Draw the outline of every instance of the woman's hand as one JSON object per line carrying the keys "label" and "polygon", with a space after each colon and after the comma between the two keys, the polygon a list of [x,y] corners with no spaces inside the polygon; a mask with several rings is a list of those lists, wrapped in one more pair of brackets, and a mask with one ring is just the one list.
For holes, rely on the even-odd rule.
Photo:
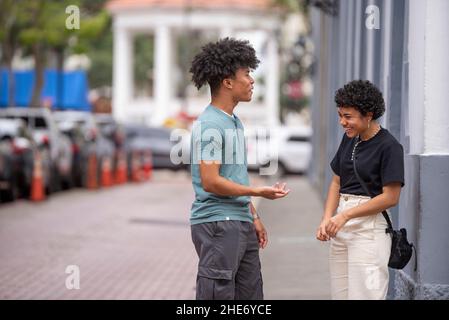
{"label": "woman's hand", "polygon": [[346,212],[341,212],[330,219],[327,224],[325,229],[326,229],[327,234],[331,237],[335,237],[339,230],[346,224],[349,219],[348,214],[347,216]]}
{"label": "woman's hand", "polygon": [[260,220],[259,218],[254,220],[254,224],[256,232],[257,237],[259,242],[259,246],[262,250],[263,249],[267,246],[268,240],[267,232],[264,226]]}
{"label": "woman's hand", "polygon": [[328,241],[330,238],[326,231],[326,226],[330,219],[323,219],[320,224],[317,230],[316,237],[318,240],[323,241]]}

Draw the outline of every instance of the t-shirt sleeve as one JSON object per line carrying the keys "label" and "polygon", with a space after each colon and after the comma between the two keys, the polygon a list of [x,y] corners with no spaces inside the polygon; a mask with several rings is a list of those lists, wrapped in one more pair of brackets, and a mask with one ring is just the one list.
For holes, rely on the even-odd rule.
{"label": "t-shirt sleeve", "polygon": [[340,165],[341,151],[343,147],[342,147],[345,136],[344,134],[343,136],[338,149],[335,155],[330,164],[331,168],[336,175],[340,176]]}
{"label": "t-shirt sleeve", "polygon": [[198,163],[203,160],[206,161],[215,161],[221,164],[223,155],[223,142],[224,140],[222,130],[214,122],[210,121],[203,121],[197,120],[192,129],[192,136],[193,158],[194,163]]}
{"label": "t-shirt sleeve", "polygon": [[390,145],[382,152],[381,161],[381,176],[382,186],[384,186],[394,182],[400,182],[402,187],[404,184],[404,158],[403,147],[399,143],[395,143]]}

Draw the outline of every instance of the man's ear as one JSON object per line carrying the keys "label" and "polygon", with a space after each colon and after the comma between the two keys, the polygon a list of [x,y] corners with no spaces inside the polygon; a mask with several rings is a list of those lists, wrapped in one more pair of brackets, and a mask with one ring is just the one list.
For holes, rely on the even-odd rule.
{"label": "man's ear", "polygon": [[232,82],[230,78],[225,78],[224,80],[223,78],[222,84],[228,89],[232,89]]}

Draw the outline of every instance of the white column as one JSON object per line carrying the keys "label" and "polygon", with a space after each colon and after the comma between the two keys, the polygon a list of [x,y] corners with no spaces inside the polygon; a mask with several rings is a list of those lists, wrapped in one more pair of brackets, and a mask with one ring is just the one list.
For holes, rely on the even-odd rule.
{"label": "white column", "polygon": [[266,117],[266,121],[268,126],[275,126],[279,124],[279,62],[278,45],[277,40],[274,33],[269,34],[267,41],[267,59],[264,70],[265,74],[265,95]]}
{"label": "white column", "polygon": [[132,34],[123,27],[115,23],[114,28],[113,61],[113,94],[112,109],[114,117],[118,120],[121,121],[125,120],[126,116],[127,108],[132,97],[133,91],[133,56]]}
{"label": "white column", "polygon": [[449,1],[445,0],[426,0],[427,4],[425,57],[425,63],[424,67],[425,73],[424,95],[425,99],[424,152],[427,153],[449,154],[449,113],[447,109],[447,104],[449,100],[449,64],[447,52],[449,51],[449,39],[448,35],[449,27]]}
{"label": "white column", "polygon": [[408,77],[409,85],[409,103],[408,126],[406,126],[406,135],[410,135],[410,154],[421,154],[423,150],[424,98],[424,56],[425,34],[425,23],[426,9],[425,1],[419,0],[411,0],[409,4],[408,39],[409,73]]}
{"label": "white column", "polygon": [[154,77],[155,84],[154,87],[155,109],[152,114],[152,118],[151,120],[152,124],[157,125],[162,124],[165,119],[169,116],[169,111],[172,93],[171,73],[172,53],[172,45],[171,32],[168,26],[163,25],[156,28],[155,37],[155,51],[154,68],[155,72]]}
{"label": "white column", "polygon": [[449,99],[449,62],[447,58],[447,53],[449,49],[449,39],[446,34],[449,29],[449,2],[445,0],[411,0],[410,4],[409,37],[409,129],[411,153],[418,154],[449,154],[449,114],[447,110],[447,103]]}

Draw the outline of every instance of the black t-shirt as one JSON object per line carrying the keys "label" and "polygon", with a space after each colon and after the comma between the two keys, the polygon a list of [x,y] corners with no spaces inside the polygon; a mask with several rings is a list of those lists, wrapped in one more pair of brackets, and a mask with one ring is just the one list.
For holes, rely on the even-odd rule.
{"label": "black t-shirt", "polygon": [[[404,158],[402,146],[386,129],[383,128],[372,138],[366,141],[361,141],[358,145],[355,151],[357,170],[360,176],[374,196],[376,196],[382,193],[382,187],[393,182],[400,182],[402,187],[404,184]],[[365,192],[355,176],[353,168],[352,154],[357,138],[349,138],[344,134],[337,152],[330,165],[335,174],[340,176],[340,193],[369,196]]]}

